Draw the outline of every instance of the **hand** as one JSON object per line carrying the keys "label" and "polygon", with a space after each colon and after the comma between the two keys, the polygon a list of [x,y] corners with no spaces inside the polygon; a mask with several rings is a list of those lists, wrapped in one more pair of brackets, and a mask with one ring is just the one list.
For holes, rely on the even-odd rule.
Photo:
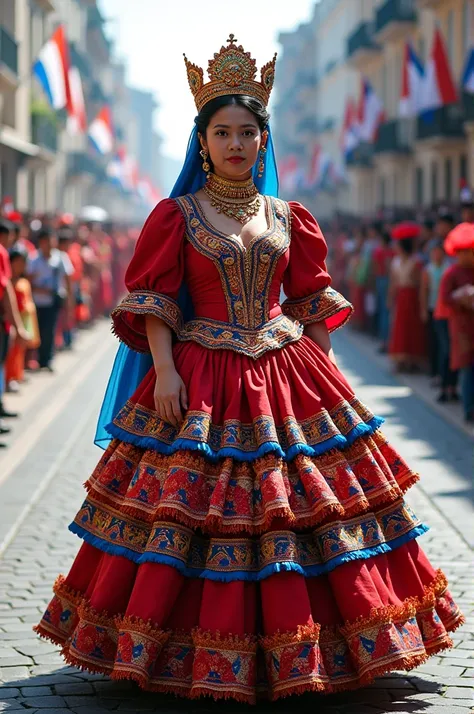
{"label": "hand", "polygon": [[30,337],[29,333],[23,327],[19,327],[16,332],[16,337],[15,339],[16,343],[23,346],[28,344],[29,343],[31,338]]}
{"label": "hand", "polygon": [[156,371],[157,376],[154,393],[155,408],[159,416],[176,427],[179,427],[183,420],[182,409],[188,410],[188,403],[186,389],[183,381],[173,366],[168,366]]}

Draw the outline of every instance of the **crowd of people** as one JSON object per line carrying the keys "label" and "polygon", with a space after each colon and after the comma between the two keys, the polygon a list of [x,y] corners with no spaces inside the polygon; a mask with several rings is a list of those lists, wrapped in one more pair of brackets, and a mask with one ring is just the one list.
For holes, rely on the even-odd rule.
{"label": "crowd of people", "polygon": [[[397,371],[428,371],[439,402],[461,401],[465,420],[474,422],[474,199],[467,197],[459,210],[440,208],[435,219],[395,221],[380,220],[369,223],[337,220],[326,227],[333,284],[354,304],[353,328],[370,333],[379,339],[379,351],[388,353]],[[3,394],[21,390],[36,370],[54,371],[54,353],[73,347],[75,333],[110,313],[124,292],[124,277],[139,231],[135,228],[88,221],[78,222],[71,215],[34,216],[0,210],[0,448],[4,445],[1,436],[11,432],[6,420],[18,415],[6,409]]]}
{"label": "crowd of people", "polygon": [[7,392],[18,392],[27,384],[31,373],[39,371],[54,372],[54,355],[58,350],[72,349],[76,332],[91,325],[99,318],[107,316],[123,295],[125,272],[133,251],[138,231],[127,227],[92,221],[77,221],[69,214],[46,216],[23,215],[18,212],[2,210],[0,214],[0,447],[5,447],[2,437],[11,431],[9,420],[19,415],[7,409],[3,396]]}
{"label": "crowd of people", "polygon": [[396,371],[407,372],[425,371],[429,373],[439,402],[461,401],[465,422],[474,423],[474,200],[468,193],[458,207],[439,207],[435,216],[417,220],[378,220],[370,223],[339,221],[327,227],[333,282],[354,304],[353,328],[367,332],[378,338],[380,351],[389,354]]}

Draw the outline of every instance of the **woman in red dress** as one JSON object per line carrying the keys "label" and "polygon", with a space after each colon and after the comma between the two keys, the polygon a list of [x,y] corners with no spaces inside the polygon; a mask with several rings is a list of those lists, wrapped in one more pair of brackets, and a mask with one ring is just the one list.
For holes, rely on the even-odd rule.
{"label": "woman in red dress", "polygon": [[[66,662],[119,679],[132,679],[145,689],[195,698],[204,695],[255,703],[258,696],[278,697],[308,691],[331,692],[363,686],[388,670],[410,669],[452,644],[449,635],[463,620],[448,592],[445,576],[431,566],[416,540],[426,529],[403,500],[403,494],[418,478],[379,431],[381,422],[356,397],[335,363],[328,333],[346,323],[352,306],[331,287],[325,264],[327,248],[317,222],[302,205],[259,194],[256,185],[267,169],[272,150],[265,107],[272,87],[274,60],[263,68],[261,82],[255,80],[255,64],[232,37],[209,65],[210,83],[203,84],[203,71],[187,62],[188,76],[199,112],[192,159],[203,163],[203,188],[159,203],[146,222],[127,274],[128,296],[113,313],[115,331],[133,350],[152,353],[153,366],[107,428],[113,439],[88,482],[86,500],[70,527],[84,542],[67,577],[56,581],[55,594],[36,631],[61,646]],[[186,320],[179,303],[184,280],[193,301],[194,319]],[[279,303],[281,284],[288,299]]]}
{"label": "woman in red dress", "polygon": [[415,252],[415,241],[420,233],[420,227],[414,223],[407,222],[398,225],[393,231],[392,236],[396,242],[397,254],[392,261],[390,275],[389,303],[393,313],[391,332],[389,346],[389,353],[398,371],[413,371],[420,368],[427,359],[427,343],[426,326],[422,319],[420,299],[422,270],[423,266]]}

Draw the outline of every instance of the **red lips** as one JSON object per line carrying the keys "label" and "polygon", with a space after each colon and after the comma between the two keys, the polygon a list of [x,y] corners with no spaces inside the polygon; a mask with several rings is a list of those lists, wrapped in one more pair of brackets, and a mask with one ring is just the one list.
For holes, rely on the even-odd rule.
{"label": "red lips", "polygon": [[233,164],[239,164],[246,160],[242,157],[236,156],[235,157],[231,157],[225,160]]}

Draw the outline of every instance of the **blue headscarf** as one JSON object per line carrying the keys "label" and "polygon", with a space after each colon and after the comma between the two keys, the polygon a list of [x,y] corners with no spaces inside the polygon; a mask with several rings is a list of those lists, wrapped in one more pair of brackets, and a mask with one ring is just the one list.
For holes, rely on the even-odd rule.
{"label": "blue headscarf", "polygon": [[[118,412],[132,396],[145,376],[153,365],[151,354],[137,353],[121,342],[116,355],[99,416],[94,443],[105,450],[112,438],[108,432],[107,427],[113,420]],[[201,148],[199,140],[197,127],[194,127],[189,140],[185,161],[181,172],[169,197],[174,198],[196,192],[205,185],[206,175],[202,168]],[[278,177],[275,153],[270,129],[268,129],[267,151],[265,157],[265,166],[262,177],[258,178],[258,165],[254,167],[254,181],[260,193],[265,195],[278,196]],[[185,283],[183,282],[177,299],[185,321],[192,319],[193,313],[192,303]]]}

